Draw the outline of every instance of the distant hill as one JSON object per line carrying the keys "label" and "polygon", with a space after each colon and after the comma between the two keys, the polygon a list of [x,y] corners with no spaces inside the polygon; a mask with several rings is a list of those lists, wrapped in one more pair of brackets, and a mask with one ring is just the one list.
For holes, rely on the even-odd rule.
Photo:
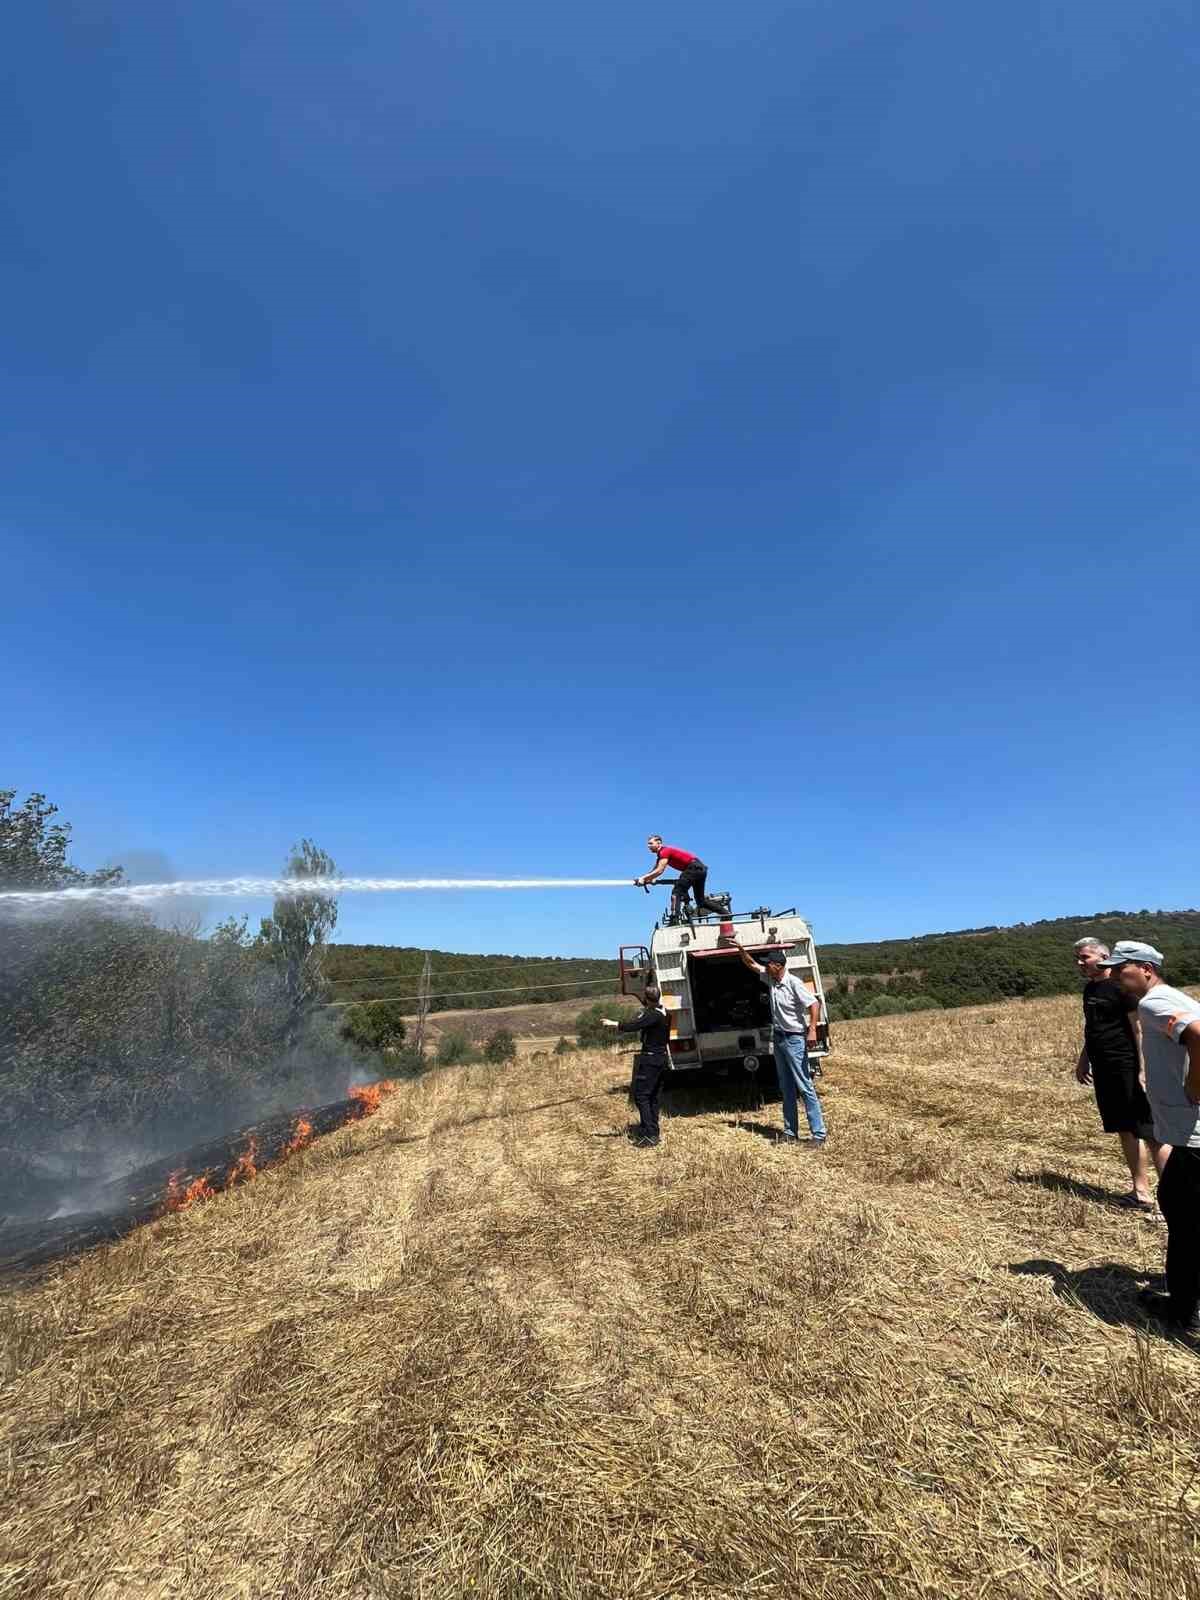
{"label": "distant hill", "polygon": [[1091,915],[1038,921],[1003,928],[981,927],[871,943],[817,944],[833,1017],[841,1019],[904,1010],[979,1004],[997,1000],[1070,992],[1078,985],[1072,947],[1075,940],[1091,934],[1111,946],[1120,938],[1138,938],[1154,944],[1165,955],[1167,980],[1177,984],[1200,983],[1200,910],[1102,911]]}
{"label": "distant hill", "polygon": [[[1141,937],[1165,952],[1168,980],[1180,984],[1200,983],[1200,911],[1110,911],[999,928],[981,927],[868,943],[819,943],[817,947],[834,1020],[912,1010],[982,1004],[1006,999],[1072,992],[1078,984],[1071,947],[1076,939],[1092,934],[1112,946],[1119,938]],[[610,959],[471,954],[381,945],[334,944],[328,948],[325,967],[336,1002],[392,1000],[415,1012],[422,968],[428,953],[431,967],[430,1012],[475,1010],[577,1000],[588,1003],[616,992],[618,964]]]}
{"label": "distant hill", "polygon": [[332,986],[334,1001],[398,1000],[415,1012],[422,970],[427,954],[430,960],[430,1011],[481,1009],[576,999],[590,1002],[614,991],[619,967],[614,960],[594,958],[525,957],[502,954],[479,955],[381,945],[335,944],[327,948],[324,970]]}

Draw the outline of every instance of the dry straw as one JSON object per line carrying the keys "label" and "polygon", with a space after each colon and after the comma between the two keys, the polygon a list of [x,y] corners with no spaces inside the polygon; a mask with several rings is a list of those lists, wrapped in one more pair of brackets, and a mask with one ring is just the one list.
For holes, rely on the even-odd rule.
{"label": "dry straw", "polygon": [[1104,1201],[1122,1189],[1116,1152],[1071,1074],[1079,1003],[1063,1000],[844,1025],[822,1086],[834,1140],[822,1154],[780,1149],[765,1135],[779,1120],[744,1091],[673,1094],[661,1149],[638,1152],[624,1141],[626,1060],[603,1055],[444,1071],[402,1089],[374,1119],[323,1139],[276,1171],[0,1299],[3,1504],[0,1508],[0,1597],[340,1600],[410,1596],[574,1597],[877,1596],[1200,1596],[1195,1562],[1200,1488],[1196,1355],[1141,1329],[1135,1289],[1161,1269],[1161,1231]]}

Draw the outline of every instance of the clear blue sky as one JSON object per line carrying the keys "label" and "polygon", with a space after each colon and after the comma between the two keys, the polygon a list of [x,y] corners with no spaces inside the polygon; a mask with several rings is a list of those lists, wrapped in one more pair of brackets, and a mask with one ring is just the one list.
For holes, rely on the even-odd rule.
{"label": "clear blue sky", "polygon": [[[5,684],[0,783],[45,791],[72,821],[81,865],[157,850],[180,876],[275,869],[304,833],[353,873],[624,875],[646,870],[648,830],[700,853],[739,906],[799,903],[825,939],[876,937],[1109,908],[1196,904],[1197,650],[1197,28],[1190,4],[1070,0],[1002,7],[748,0],[737,6],[296,0],[296,4],[78,0],[14,13],[0,70],[4,428],[0,432],[1,651]],[[634,891],[344,900],[339,937],[474,950],[600,954],[646,930],[651,902]]]}

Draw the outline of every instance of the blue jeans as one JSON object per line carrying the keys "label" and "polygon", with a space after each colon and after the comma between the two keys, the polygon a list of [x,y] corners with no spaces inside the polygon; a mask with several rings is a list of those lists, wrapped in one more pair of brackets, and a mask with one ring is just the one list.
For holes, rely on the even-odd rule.
{"label": "blue jeans", "polygon": [[773,1049],[781,1094],[785,1137],[798,1138],[798,1097],[803,1099],[810,1132],[813,1138],[825,1138],[826,1130],[819,1099],[808,1067],[805,1035],[780,1033],[777,1029],[773,1036]]}

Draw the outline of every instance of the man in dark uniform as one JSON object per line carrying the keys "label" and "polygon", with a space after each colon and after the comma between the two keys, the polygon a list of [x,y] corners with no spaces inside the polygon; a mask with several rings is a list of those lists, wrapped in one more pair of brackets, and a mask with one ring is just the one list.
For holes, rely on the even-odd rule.
{"label": "man in dark uniform", "polygon": [[626,1020],[603,1019],[603,1024],[621,1031],[641,1033],[641,1049],[635,1059],[631,1091],[641,1122],[633,1141],[638,1148],[652,1148],[659,1144],[659,1100],[662,1077],[669,1064],[669,1023],[658,986],[650,983],[643,991],[643,1010]]}
{"label": "man in dark uniform", "polygon": [[1150,1105],[1143,1087],[1135,1027],[1136,997],[1127,996],[1119,983],[1113,981],[1103,964],[1110,954],[1107,946],[1092,937],[1075,942],[1075,962],[1083,978],[1084,1041],[1075,1070],[1079,1082],[1093,1085],[1104,1132],[1118,1134],[1134,1189],[1119,1204],[1148,1213],[1155,1209],[1150,1193],[1147,1148],[1160,1175],[1170,1150],[1155,1139]]}
{"label": "man in dark uniform", "polygon": [[690,891],[699,910],[726,917],[732,913],[727,897],[717,901],[706,896],[707,866],[698,857],[678,847],[664,844],[661,835],[650,835],[647,840],[648,847],[657,857],[656,865],[650,872],[634,880],[635,887],[655,882],[669,866],[677,869],[678,877],[673,887],[671,910],[673,916],[678,917],[686,908]]}

